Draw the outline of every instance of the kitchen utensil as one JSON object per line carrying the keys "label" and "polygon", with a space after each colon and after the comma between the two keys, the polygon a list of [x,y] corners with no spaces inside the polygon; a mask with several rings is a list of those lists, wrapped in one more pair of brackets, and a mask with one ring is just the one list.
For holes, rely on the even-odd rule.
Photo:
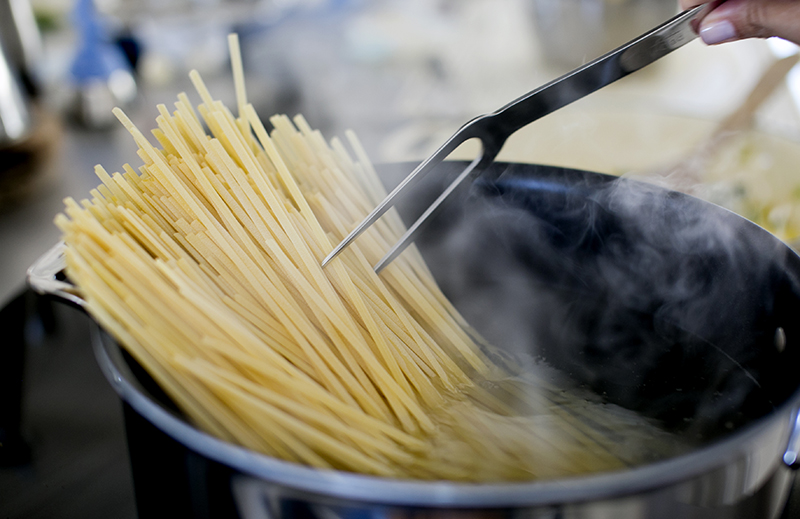
{"label": "kitchen utensil", "polygon": [[1,39],[0,42],[0,148],[16,143],[27,137],[32,128],[31,108],[26,93],[21,87],[18,77],[7,61]]}
{"label": "kitchen utensil", "polygon": [[475,178],[488,168],[509,136],[524,126],[619,79],[628,75],[659,59],[697,37],[690,24],[702,7],[697,7],[680,14],[669,21],[598,59],[522,96],[494,112],[474,118],[463,126],[432,155],[425,160],[402,182],[346,237],[332,251],[322,262],[323,266],[336,256],[353,240],[385,213],[391,207],[398,196],[412,187],[464,142],[471,139],[478,139],[482,147],[481,152],[423,213],[407,232],[386,254],[374,268],[378,272],[404,250],[413,239],[423,223],[434,214],[442,203],[468,178]]}
{"label": "kitchen utensil", "polygon": [[[538,358],[610,404],[634,410],[685,440],[689,452],[657,462],[599,475],[517,484],[466,484],[397,480],[313,469],[263,456],[211,437],[190,425],[140,367],[103,332],[93,337],[100,368],[123,400],[139,511],[184,516],[261,518],[304,517],[406,517],[438,514],[453,517],[775,518],[780,514],[793,478],[800,442],[798,365],[800,354],[800,257],[766,231],[729,211],[682,194],[632,180],[549,166],[494,163],[483,177],[453,195],[455,199],[419,236],[417,244],[445,293],[483,336],[516,358]],[[29,283],[40,292],[54,293],[77,305],[81,301],[62,274],[63,260],[55,250],[31,268]],[[418,185],[423,194],[398,206],[405,218],[428,205],[467,164],[448,161]],[[400,181],[409,164],[385,165],[383,178]]]}

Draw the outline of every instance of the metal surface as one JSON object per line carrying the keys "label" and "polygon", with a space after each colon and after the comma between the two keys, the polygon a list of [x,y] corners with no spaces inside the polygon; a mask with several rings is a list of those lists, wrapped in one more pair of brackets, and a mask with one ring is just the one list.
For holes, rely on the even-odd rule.
{"label": "metal surface", "polygon": [[0,39],[0,147],[13,144],[27,137],[32,128],[32,122],[29,101],[16,74],[6,57],[2,44]]}
{"label": "metal surface", "polygon": [[420,230],[423,223],[435,213],[441,205],[466,179],[478,176],[492,163],[509,136],[526,125],[614,82],[652,63],[696,38],[690,24],[702,7],[698,7],[682,13],[660,26],[611,52],[549,83],[522,96],[492,113],[477,117],[464,125],[432,155],[424,161],[379,204],[322,262],[323,267],[335,257],[359,235],[376,221],[392,206],[399,195],[416,185],[419,180],[432,170],[465,141],[478,138],[482,148],[480,154],[410,228],[406,233],[386,254],[374,268],[378,272],[404,250]]}

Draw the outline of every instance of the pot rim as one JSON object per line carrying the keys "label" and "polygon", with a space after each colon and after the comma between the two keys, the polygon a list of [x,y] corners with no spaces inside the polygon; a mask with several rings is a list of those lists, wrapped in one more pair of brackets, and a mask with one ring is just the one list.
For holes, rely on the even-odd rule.
{"label": "pot rim", "polygon": [[[442,508],[496,508],[551,505],[561,503],[601,500],[636,494],[686,482],[748,455],[752,444],[759,441],[764,433],[781,422],[787,424],[784,438],[787,442],[794,419],[800,409],[800,389],[771,413],[711,444],[669,459],[625,470],[562,479],[515,483],[461,483],[457,482],[404,480],[332,470],[317,469],[267,456],[221,440],[197,429],[153,400],[136,380],[123,359],[119,345],[95,323],[92,335],[93,348],[101,370],[120,398],[161,431],[185,446],[217,462],[269,483],[277,484],[301,493],[308,493],[323,497],[385,505],[405,505]],[[770,467],[780,462],[787,445],[777,445]]]}

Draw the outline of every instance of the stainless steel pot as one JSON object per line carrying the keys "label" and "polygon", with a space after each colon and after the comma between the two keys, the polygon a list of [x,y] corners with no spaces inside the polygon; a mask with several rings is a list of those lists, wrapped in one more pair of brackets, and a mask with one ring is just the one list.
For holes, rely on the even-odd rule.
{"label": "stainless steel pot", "polygon": [[32,128],[32,121],[30,101],[22,87],[14,69],[10,65],[7,59],[0,38],[0,148],[12,145],[29,136]]}
{"label": "stainless steel pot", "polygon": [[[563,168],[497,163],[488,174],[465,190],[435,219],[417,242],[446,293],[479,330],[514,356],[536,355],[609,402],[637,411],[684,438],[690,447],[681,455],[622,471],[560,480],[509,484],[466,484],[392,480],[340,472],[316,470],[256,454],[206,435],[187,422],[144,372],[101,330],[93,337],[100,368],[123,400],[140,516],[242,517],[247,518],[315,517],[326,518],[440,516],[553,518],[689,518],[778,517],[792,482],[800,448],[800,379],[796,369],[800,361],[800,257],[766,231],[719,207],[642,183]],[[32,268],[29,278],[34,289],[69,296],[68,286],[54,277],[58,268],[58,254]],[[447,163],[404,208],[410,214],[423,207],[463,164]],[[410,164],[383,167],[389,182],[410,171]],[[502,287],[513,272],[512,300]],[[501,331],[514,329],[513,342]]]}

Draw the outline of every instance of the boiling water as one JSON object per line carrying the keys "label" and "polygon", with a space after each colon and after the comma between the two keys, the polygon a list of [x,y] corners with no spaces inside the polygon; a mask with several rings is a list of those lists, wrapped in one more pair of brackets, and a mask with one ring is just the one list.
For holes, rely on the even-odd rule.
{"label": "boiling water", "polygon": [[427,456],[440,459],[455,469],[448,479],[476,481],[543,480],[621,470],[669,458],[689,451],[693,446],[683,435],[668,432],[656,421],[616,405],[605,402],[598,396],[569,382],[564,376],[542,364],[536,364],[518,375],[501,380],[486,381],[468,394],[468,403],[478,403],[477,407],[463,403],[451,403],[434,417],[440,427],[432,442],[434,448]]}

